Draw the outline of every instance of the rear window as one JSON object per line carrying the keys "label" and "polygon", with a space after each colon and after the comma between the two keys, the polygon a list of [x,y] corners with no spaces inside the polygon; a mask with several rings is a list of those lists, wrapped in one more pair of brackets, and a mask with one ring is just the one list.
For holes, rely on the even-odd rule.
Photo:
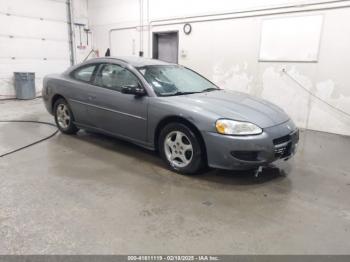
{"label": "rear window", "polygon": [[86,66],[82,68],[78,69],[73,72],[73,78],[80,81],[86,82],[90,82],[92,78],[94,71],[96,67],[96,65],[89,65],[91,66]]}

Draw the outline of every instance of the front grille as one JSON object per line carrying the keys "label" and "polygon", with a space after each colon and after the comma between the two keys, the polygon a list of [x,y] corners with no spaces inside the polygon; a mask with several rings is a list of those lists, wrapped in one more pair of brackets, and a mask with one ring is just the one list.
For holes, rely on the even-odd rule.
{"label": "front grille", "polygon": [[291,135],[285,135],[287,136],[280,137],[273,140],[273,144],[275,145],[279,145],[280,144],[285,143],[291,140]]}
{"label": "front grille", "polygon": [[258,151],[233,151],[232,150],[231,155],[237,159],[245,161],[257,161],[258,159]]}
{"label": "front grille", "polygon": [[296,142],[297,142],[298,138],[298,131],[296,132],[294,132],[285,136],[280,137],[273,140],[273,143],[275,147],[275,157],[278,158],[285,158],[289,157],[292,153],[292,145],[293,141]]}
{"label": "front grille", "polygon": [[283,158],[287,157],[291,155],[291,148],[292,144],[291,142],[286,145],[281,147],[275,147],[275,157],[278,158]]}

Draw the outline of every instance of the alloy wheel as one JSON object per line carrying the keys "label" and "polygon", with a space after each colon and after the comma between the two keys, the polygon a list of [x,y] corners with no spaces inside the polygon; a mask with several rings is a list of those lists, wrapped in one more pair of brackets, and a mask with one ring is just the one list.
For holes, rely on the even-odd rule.
{"label": "alloy wheel", "polygon": [[179,131],[171,131],[166,137],[164,141],[164,149],[166,157],[170,164],[176,167],[182,168],[185,167],[191,163],[193,156],[193,147],[190,141],[190,140],[183,132]]}
{"label": "alloy wheel", "polygon": [[71,119],[68,107],[64,104],[60,104],[57,106],[56,113],[57,117],[57,121],[59,125],[62,129],[66,129],[69,127]]}

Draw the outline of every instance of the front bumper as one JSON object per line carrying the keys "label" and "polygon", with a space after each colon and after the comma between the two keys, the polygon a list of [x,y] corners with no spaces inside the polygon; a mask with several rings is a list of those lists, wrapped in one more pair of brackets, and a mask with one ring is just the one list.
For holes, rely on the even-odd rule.
{"label": "front bumper", "polygon": [[290,120],[282,124],[264,129],[262,134],[250,136],[235,136],[223,135],[211,132],[201,132],[206,145],[208,165],[215,168],[236,170],[243,169],[248,169],[266,165],[279,159],[287,160],[295,154],[298,141],[299,141],[299,131],[291,120]]}

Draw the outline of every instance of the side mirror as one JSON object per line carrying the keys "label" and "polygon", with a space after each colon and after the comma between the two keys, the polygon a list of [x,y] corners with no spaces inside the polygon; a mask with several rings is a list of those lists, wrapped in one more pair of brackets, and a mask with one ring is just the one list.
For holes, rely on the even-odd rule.
{"label": "side mirror", "polygon": [[131,85],[123,86],[121,90],[121,93],[125,94],[129,94],[137,96],[142,96],[146,95],[146,93],[144,89],[141,85],[137,84],[139,85]]}

